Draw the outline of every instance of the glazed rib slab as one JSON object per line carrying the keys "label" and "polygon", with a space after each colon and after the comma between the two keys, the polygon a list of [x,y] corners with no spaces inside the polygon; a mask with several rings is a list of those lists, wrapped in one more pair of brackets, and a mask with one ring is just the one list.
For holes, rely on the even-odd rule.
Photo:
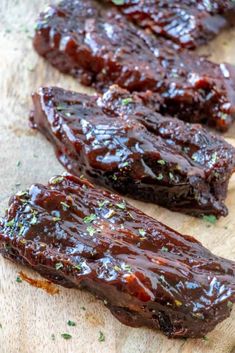
{"label": "glazed rib slab", "polygon": [[83,174],[95,182],[123,194],[137,199],[156,203],[175,211],[179,211],[198,216],[206,215],[213,215],[218,218],[227,215],[228,211],[224,203],[226,197],[229,179],[235,168],[235,149],[222,138],[210,133],[199,125],[185,123],[175,118],[166,117],[156,113],[145,105],[146,101],[151,101],[151,92],[130,95],[127,91],[114,86],[102,96],[90,96],[53,87],[43,88],[33,95],[34,111],[32,119],[33,125],[47,137],[54,147],[58,158],[68,171],[75,175]]}
{"label": "glazed rib slab", "polygon": [[[220,32],[223,28],[231,26],[235,18],[235,6],[234,1],[208,0],[133,0],[125,0],[120,4],[116,5],[127,18],[143,28],[151,30],[154,34],[168,38],[179,45],[184,48],[194,49],[200,45],[205,44]],[[115,4],[115,1],[109,0],[111,3]]]}
{"label": "glazed rib slab", "polygon": [[61,71],[73,75],[82,83],[95,88],[99,91],[106,91],[111,84],[116,84],[131,91],[142,91],[151,90],[157,93],[155,98],[156,104],[155,109],[164,114],[168,114],[190,122],[202,122],[223,131],[227,130],[233,121],[235,106],[235,74],[233,66],[226,64],[217,65],[188,51],[177,51],[169,45],[166,39],[160,39],[136,27],[113,7],[103,7],[101,2],[93,0],[68,0],[62,2],[58,5],[49,7],[46,12],[41,14],[36,27],[34,46],[38,53],[44,57],[53,65]]}
{"label": "glazed rib slab", "polygon": [[17,194],[9,201],[9,208],[0,223],[0,248],[3,256],[14,262],[25,265],[35,270],[51,281],[66,287],[87,289],[103,301],[114,315],[124,324],[137,327],[142,326],[159,329],[168,337],[202,337],[230,314],[232,304],[235,300],[235,263],[215,256],[192,237],[182,235],[167,227],[128,204],[118,196],[95,188],[86,180],[67,175],[52,178],[47,186],[39,184],[32,185],[29,190]]}

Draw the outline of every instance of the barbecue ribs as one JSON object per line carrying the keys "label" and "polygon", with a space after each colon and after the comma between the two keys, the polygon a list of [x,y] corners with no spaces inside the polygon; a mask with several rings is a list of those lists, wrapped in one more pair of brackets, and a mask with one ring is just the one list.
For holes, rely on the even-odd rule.
{"label": "barbecue ribs", "polygon": [[142,326],[159,329],[168,337],[202,337],[230,314],[232,304],[235,300],[235,263],[214,255],[192,237],[182,235],[144,214],[127,203],[118,196],[95,188],[88,182],[72,176],[58,176],[50,180],[48,187],[38,184],[34,185],[27,191],[16,194],[11,200],[5,218],[0,221],[0,250],[4,257],[32,268],[51,281],[66,287],[83,288],[88,290],[104,301],[112,313],[124,324],[137,327]]}
{"label": "barbecue ribs", "polygon": [[116,84],[131,91],[142,91],[151,90],[158,93],[161,99],[156,95],[156,107],[162,114],[169,114],[191,122],[204,122],[220,130],[226,130],[232,123],[235,110],[235,72],[233,66],[226,64],[217,65],[188,51],[178,52],[170,47],[165,39],[158,39],[133,25],[113,7],[105,9],[100,2],[92,0],[66,0],[55,6],[51,6],[46,12],[42,13],[37,24],[34,42],[34,46],[38,53],[61,71],[77,77],[81,83],[92,86],[100,91],[104,91],[112,84]]}
{"label": "barbecue ribs", "polygon": [[41,88],[33,97],[34,104],[33,125],[43,133],[53,145],[60,162],[73,174],[77,175],[84,174],[93,181],[126,195],[139,199],[156,203],[174,210],[200,216],[205,214],[214,215],[218,217],[227,215],[227,209],[223,202],[226,197],[229,179],[235,168],[235,149],[222,138],[211,134],[199,125],[186,123],[175,118],[162,116],[144,105],[144,101],[151,100],[151,93],[137,94],[132,95],[127,91],[114,86],[102,96],[90,96],[69,91],[58,88]]}

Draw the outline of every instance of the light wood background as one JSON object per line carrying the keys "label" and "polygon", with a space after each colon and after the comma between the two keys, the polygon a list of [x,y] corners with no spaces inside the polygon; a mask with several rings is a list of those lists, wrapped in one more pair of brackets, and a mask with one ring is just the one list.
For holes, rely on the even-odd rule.
{"label": "light wood background", "polygon": [[[0,339],[0,353],[168,353],[235,353],[235,309],[231,317],[218,326],[208,337],[208,341],[201,340],[169,340],[159,332],[143,328],[135,329],[124,326],[115,319],[104,306],[88,293],[61,288],[58,295],[52,296],[25,283],[17,283],[16,278],[21,268],[0,258]],[[53,175],[62,171],[62,168],[56,160],[50,144],[40,135],[29,129],[28,118],[31,102],[30,94],[41,85],[56,85],[81,91],[85,91],[74,79],[64,76],[52,68],[34,53],[31,46],[34,22],[39,11],[45,8],[48,0],[0,0],[0,170],[0,211],[2,215],[10,195],[20,189],[23,189],[35,182],[46,182]],[[227,201],[230,212],[228,217],[211,226],[200,220],[165,210],[156,206],[130,201],[150,215],[184,233],[193,235],[216,254],[235,260],[235,174],[231,181]],[[235,29],[223,35],[203,51],[213,53],[214,59],[220,62],[224,60],[235,63]],[[72,334],[72,340],[65,341],[60,334],[66,332]],[[99,330],[105,334],[105,342],[98,342]],[[70,327],[65,323],[70,319],[77,323],[76,327]],[[235,136],[235,127],[230,132],[230,137]],[[33,272],[25,271],[33,277],[37,277]],[[55,341],[50,337],[55,334]]]}

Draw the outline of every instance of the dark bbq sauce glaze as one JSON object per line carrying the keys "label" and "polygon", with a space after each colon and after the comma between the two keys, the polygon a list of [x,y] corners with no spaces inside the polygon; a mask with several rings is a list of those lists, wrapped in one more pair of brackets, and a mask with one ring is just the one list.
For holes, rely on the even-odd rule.
{"label": "dark bbq sauce glaze", "polygon": [[36,27],[34,46],[38,53],[61,71],[75,76],[82,83],[103,91],[114,83],[131,91],[142,91],[151,90],[158,93],[155,97],[155,109],[164,114],[169,114],[191,122],[202,122],[224,131],[232,124],[235,108],[235,74],[233,66],[226,64],[218,65],[185,50],[177,52],[165,39],[158,38],[138,28],[131,23],[113,7],[104,8],[101,3],[93,0],[70,0],[61,2],[58,6],[51,6],[46,12],[41,14]]}
{"label": "dark bbq sauce glaze", "polygon": [[[124,0],[122,4],[117,6],[127,18],[143,28],[149,29],[156,34],[170,39],[182,47],[191,49],[207,42],[215,36],[224,28],[233,24],[235,19],[235,1],[213,0],[142,0]],[[114,3],[116,1],[108,0],[109,2]]]}
{"label": "dark bbq sauce glaze", "polygon": [[164,334],[170,337],[202,337],[229,315],[235,298],[235,263],[214,255],[191,236],[183,236],[131,206],[118,196],[95,188],[86,180],[67,175],[52,178],[47,187],[39,184],[31,186],[29,190],[17,194],[11,198],[5,218],[0,221],[0,250],[4,257],[34,269],[47,279],[63,286],[87,289],[103,300],[112,313],[124,324],[137,327],[146,326],[162,330]]}
{"label": "dark bbq sauce glaze", "polygon": [[42,88],[33,95],[34,111],[32,118],[33,125],[43,133],[53,145],[60,162],[73,174],[77,175],[84,174],[95,182],[119,192],[141,200],[157,203],[173,210],[200,216],[206,214],[218,217],[227,215],[227,209],[223,202],[226,196],[229,179],[235,168],[235,149],[222,138],[209,133],[199,125],[186,123],[175,118],[164,117],[145,106],[144,101],[151,100],[151,92],[130,95],[127,91],[114,86],[102,96],[90,96],[57,88]]}

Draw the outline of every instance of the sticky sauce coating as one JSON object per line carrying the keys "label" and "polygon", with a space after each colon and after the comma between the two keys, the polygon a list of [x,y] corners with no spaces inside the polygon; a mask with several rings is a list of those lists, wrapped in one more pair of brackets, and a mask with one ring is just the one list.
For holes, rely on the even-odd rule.
{"label": "sticky sauce coating", "polygon": [[[168,38],[182,47],[193,49],[200,45],[205,44],[220,32],[224,28],[230,26],[234,23],[235,13],[235,5],[233,1],[229,0],[153,0],[124,0],[119,3],[117,3],[118,7],[127,18],[143,28],[150,30],[155,34]],[[115,4],[114,0],[108,0],[110,3]]]}
{"label": "sticky sauce coating", "polygon": [[90,96],[53,87],[43,88],[33,95],[34,111],[32,119],[34,126],[46,136],[54,147],[59,160],[70,173],[77,175],[83,174],[94,182],[102,185],[125,195],[129,195],[137,199],[156,203],[171,209],[198,216],[207,215],[212,215],[217,218],[227,215],[228,211],[224,203],[227,192],[229,179],[235,168],[235,149],[222,138],[210,133],[199,125],[187,124],[180,120],[160,115],[147,106],[151,100],[152,93],[131,94],[127,91],[114,86],[102,96]]}
{"label": "sticky sauce coating", "polygon": [[132,326],[146,326],[162,330],[164,334],[170,337],[202,337],[230,314],[235,297],[235,263],[215,256],[192,237],[182,235],[137,210],[120,197],[95,188],[86,180],[67,175],[52,178],[47,186],[36,184],[31,186],[29,190],[17,194],[11,198],[6,216],[0,223],[0,249],[4,257],[34,269],[48,280],[67,287],[83,288],[88,290],[104,301],[112,313],[123,323]]}
{"label": "sticky sauce coating", "polygon": [[215,64],[186,50],[178,51],[165,39],[159,38],[135,26],[129,21],[114,7],[102,6],[102,2],[91,0],[66,0],[55,6],[49,7],[46,12],[41,14],[36,27],[34,46],[38,53],[44,57],[53,65],[61,71],[72,75],[77,78],[81,83],[95,88],[100,91],[106,91],[111,84],[116,84],[131,91],[142,91],[151,90],[157,93],[156,98],[156,108],[163,114],[168,114],[190,122],[202,122],[214,127],[219,130],[226,131],[232,123],[235,110],[235,95],[234,91],[235,79],[235,71],[233,66],[228,64]]}

